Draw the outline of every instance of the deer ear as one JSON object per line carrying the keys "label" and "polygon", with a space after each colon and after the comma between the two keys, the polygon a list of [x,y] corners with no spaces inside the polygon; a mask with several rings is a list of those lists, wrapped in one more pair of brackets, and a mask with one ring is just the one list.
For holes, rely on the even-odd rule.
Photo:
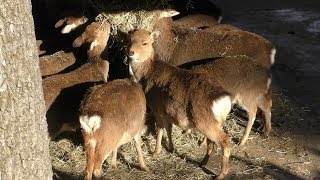
{"label": "deer ear", "polygon": [[160,17],[160,18],[171,17],[175,16],[180,14],[181,13],[177,11],[172,9],[167,9],[169,10],[165,10],[161,12]]}
{"label": "deer ear", "polygon": [[159,31],[153,31],[151,34],[151,36],[153,41],[157,39],[159,37],[160,33]]}
{"label": "deer ear", "polygon": [[53,27],[58,28],[64,24],[65,23],[65,19],[60,19],[55,25],[55,26]]}

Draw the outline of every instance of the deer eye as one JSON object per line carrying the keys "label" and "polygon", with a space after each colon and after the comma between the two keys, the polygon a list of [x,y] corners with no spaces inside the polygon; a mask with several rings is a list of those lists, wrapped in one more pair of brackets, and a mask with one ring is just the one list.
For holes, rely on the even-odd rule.
{"label": "deer eye", "polygon": [[147,43],[143,43],[144,46],[148,44]]}

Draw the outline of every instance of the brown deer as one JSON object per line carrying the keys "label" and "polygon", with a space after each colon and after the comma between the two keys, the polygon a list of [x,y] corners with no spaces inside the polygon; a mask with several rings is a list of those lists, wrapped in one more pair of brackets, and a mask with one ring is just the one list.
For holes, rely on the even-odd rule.
{"label": "brown deer", "polygon": [[89,61],[98,61],[98,60],[107,56],[107,43],[109,38],[110,32],[110,24],[106,21],[108,20],[103,20],[100,22],[94,22],[87,26],[85,30],[79,37],[75,39],[73,43],[73,47],[78,47],[85,43],[86,43],[90,44],[89,48],[87,52]]}
{"label": "brown deer", "polygon": [[80,118],[79,118],[82,130],[87,157],[86,179],[91,180],[93,175],[96,178],[101,178],[102,174],[102,164],[112,151],[112,155],[111,168],[117,168],[116,162],[117,150],[119,146],[129,142],[134,138],[140,166],[145,172],[149,170],[144,161],[141,148],[141,141],[140,137],[142,131],[145,126],[146,100],[140,85],[128,79],[119,79],[95,86],[88,92],[81,104],[80,113]]}
{"label": "brown deer", "polygon": [[[215,57],[221,57],[237,55],[245,55],[253,59],[260,64],[268,68],[274,63],[274,58],[276,51],[272,43],[260,36],[254,33],[239,30],[229,25],[217,25],[210,28],[205,28],[204,30],[198,29],[191,29],[187,31],[179,31],[175,30],[174,22],[171,17],[180,13],[174,10],[163,10],[158,12],[158,14],[154,19],[153,25],[154,31],[160,31],[161,35],[155,42],[154,46],[157,57],[162,60],[174,65],[178,65],[197,60]],[[209,29],[214,28],[213,31]]]}
{"label": "brown deer", "polygon": [[[99,62],[95,62],[87,63],[83,65],[77,69],[67,73],[53,75],[42,80],[42,82],[45,102],[47,114],[47,118],[49,134],[49,139],[54,139],[58,135],[64,131],[73,131],[79,127],[79,123],[72,114],[76,113],[80,102],[77,101],[77,99],[82,97],[83,94],[81,89],[86,88],[80,86],[85,83],[104,81],[106,82],[108,77],[109,65],[108,61],[104,61],[100,60]],[[65,97],[61,92],[68,92],[68,89],[72,89],[71,96],[76,94],[75,99],[70,99],[71,102],[65,102],[68,100],[60,99],[60,97]],[[63,106],[62,112],[67,113],[60,117],[61,110],[60,106]],[[67,96],[69,99],[70,94]],[[70,105],[65,106],[68,103]]]}
{"label": "brown deer", "polygon": [[209,79],[214,79],[220,82],[223,88],[232,94],[235,98],[235,103],[237,103],[248,112],[248,123],[245,130],[244,134],[239,143],[240,145],[244,145],[247,140],[253,124],[255,120],[257,111],[258,108],[262,110],[265,116],[265,122],[264,131],[266,138],[271,131],[271,115],[272,101],[271,82],[271,78],[270,73],[268,69],[255,62],[251,59],[245,56],[237,56],[230,56],[222,58],[206,64],[196,66],[191,69],[193,72],[202,73],[206,74]]}
{"label": "brown deer", "polygon": [[[65,101],[59,97],[66,98],[62,92],[68,91],[70,89],[74,89],[74,94],[78,95],[74,98],[81,98],[83,95],[83,89],[87,89],[88,83],[103,81],[107,83],[109,71],[109,63],[106,56],[107,52],[106,44],[109,37],[110,27],[107,21],[101,22],[94,22],[87,26],[85,32],[73,42],[79,46],[86,42],[90,43],[90,48],[88,51],[88,56],[92,61],[85,64],[73,71],[66,73],[53,75],[47,78],[43,79],[43,88],[47,114],[47,118],[49,133],[49,138],[52,139],[64,131],[72,131],[79,127],[79,122],[75,120],[74,115],[79,105],[78,100],[70,100],[73,102],[68,104],[71,107],[65,107],[62,111],[58,104],[64,107]],[[61,117],[62,116],[56,115],[61,111],[69,115]]]}
{"label": "brown deer", "polygon": [[[218,178],[222,178],[228,173],[228,165],[230,153],[230,137],[223,131],[221,127],[231,109],[232,100],[232,96],[220,86],[218,82],[213,79],[209,80],[202,74],[180,69],[162,61],[155,59],[155,53],[152,45],[158,33],[155,32],[151,33],[143,29],[132,32],[131,37],[131,44],[129,50],[129,68],[132,78],[141,83],[148,96],[148,104],[151,108],[156,121],[157,129],[157,133],[156,148],[153,154],[154,158],[161,152],[161,141],[164,128],[167,129],[169,140],[172,143],[171,130],[173,123],[180,127],[185,129],[192,128],[196,128],[206,137],[211,141],[218,143],[223,148],[223,157],[221,171]],[[169,144],[171,150],[173,145]]]}
{"label": "brown deer", "polygon": [[70,16],[59,20],[59,21],[56,22],[55,27],[56,28],[58,28],[65,24],[65,25],[61,31],[62,34],[67,34],[81,25],[85,24],[88,20],[88,18],[84,16],[77,17],[75,16]]}

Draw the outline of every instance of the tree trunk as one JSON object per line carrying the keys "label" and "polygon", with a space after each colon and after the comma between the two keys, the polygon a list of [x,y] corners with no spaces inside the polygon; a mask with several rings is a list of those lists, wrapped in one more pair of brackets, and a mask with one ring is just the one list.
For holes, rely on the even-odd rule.
{"label": "tree trunk", "polygon": [[41,83],[41,77],[39,69],[36,44],[35,33],[30,0],[24,1],[14,1],[1,1],[0,8],[0,179],[4,180],[19,179],[52,179],[52,171],[50,161],[48,135],[47,126],[45,118],[45,107]]}

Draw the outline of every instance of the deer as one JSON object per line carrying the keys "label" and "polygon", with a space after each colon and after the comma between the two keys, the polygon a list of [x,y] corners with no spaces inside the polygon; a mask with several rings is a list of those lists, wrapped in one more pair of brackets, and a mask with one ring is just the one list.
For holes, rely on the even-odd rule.
{"label": "deer", "polygon": [[[49,77],[44,78],[42,83],[43,85],[44,96],[47,114],[47,118],[49,134],[49,139],[53,139],[63,132],[66,131],[73,131],[79,128],[80,124],[75,118],[74,113],[76,115],[80,102],[75,99],[82,98],[86,89],[92,85],[92,83],[107,82],[109,73],[109,63],[107,55],[107,42],[109,37],[110,29],[108,21],[94,22],[87,26],[85,30],[73,43],[79,45],[89,42],[91,47],[87,50],[89,61],[78,68],[70,72],[60,74],[56,74]],[[71,96],[75,95],[74,99],[68,104],[68,107],[63,106],[67,103],[61,98],[68,98],[66,94],[70,94],[69,89],[72,89]],[[61,118],[58,114],[62,112],[67,114]],[[62,109],[59,106],[65,107]]]}
{"label": "deer", "polygon": [[[78,99],[82,98],[84,94],[86,89],[94,83],[107,82],[107,80],[109,69],[109,65],[108,61],[101,60],[98,62],[90,62],[85,64],[73,71],[61,74],[56,74],[49,77],[44,78],[42,81],[43,90],[46,109],[46,113],[48,126],[49,139],[52,140],[60,134],[65,131],[74,131],[80,127],[80,125],[74,115],[78,110],[80,102]],[[66,100],[66,98],[71,98],[70,100]],[[61,113],[64,116],[60,116]]]}
{"label": "deer", "polygon": [[[95,61],[97,62],[101,60],[106,60],[108,55],[107,50],[108,52],[107,43],[109,38],[110,30],[110,24],[105,21],[100,22],[93,22],[87,26],[84,32],[78,37],[74,40],[73,45],[74,47],[78,47],[85,43],[89,43],[91,45],[87,51],[89,61]],[[53,56],[45,56],[39,58],[40,68],[42,76],[45,76],[55,74],[63,70],[69,66],[74,64],[76,60],[73,53],[66,53],[59,51]],[[53,57],[58,55],[59,59],[53,59]]]}
{"label": "deer", "polygon": [[77,38],[73,41],[73,47],[79,47],[83,44],[87,43],[90,44],[89,48],[87,52],[89,61],[98,61],[101,57],[103,58],[107,56],[107,43],[109,38],[110,32],[110,24],[106,21],[108,20],[103,20],[100,22],[94,22],[87,26],[84,32]]}
{"label": "deer", "polygon": [[[101,54],[102,56],[107,53],[102,53],[106,48],[107,43],[109,36],[110,31],[110,27],[109,23],[103,23],[95,22],[89,21],[87,17],[83,16],[80,17],[68,16],[55,23],[57,28],[65,24],[67,25],[62,29],[63,32],[68,33],[84,23],[87,24],[92,23],[87,26],[84,32],[79,37],[75,39],[73,43],[73,47],[78,47],[85,43],[90,44],[88,51],[88,60],[96,60]],[[184,31],[189,29],[198,28],[206,28],[215,26],[219,23],[213,18],[207,15],[199,14],[193,14],[181,18],[174,21],[174,28],[178,31]],[[39,61],[41,64],[41,68],[43,75],[47,75],[54,74],[60,71],[73,64],[75,60],[72,59],[67,56],[66,61]],[[100,45],[95,48],[92,48],[98,43]],[[85,21],[81,20],[85,18]],[[73,26],[75,28],[69,28]],[[67,31],[63,29],[69,29]]]}
{"label": "deer", "polygon": [[[221,171],[217,178],[222,179],[228,172],[228,168],[230,152],[230,137],[223,131],[221,127],[231,109],[233,99],[232,95],[221,87],[220,83],[212,79],[208,80],[203,74],[181,69],[160,60],[156,59],[153,43],[159,34],[157,31],[152,32],[142,29],[138,29],[130,32],[130,43],[128,56],[129,58],[129,69],[132,79],[142,85],[143,89],[147,95],[148,105],[151,109],[156,122],[157,130],[156,146],[155,151],[151,154],[155,158],[161,151],[161,142],[163,134],[163,130],[166,129],[168,133],[169,142],[172,142],[171,132],[172,130],[172,123],[184,129],[195,128],[211,141],[218,143],[223,148],[223,155]],[[173,144],[169,143],[170,149],[173,149]]]}
{"label": "deer", "polygon": [[73,16],[70,16],[66,17],[57,21],[54,27],[57,28],[61,27],[62,25],[66,25],[62,28],[61,33],[63,34],[67,34],[81,25],[85,24],[88,20],[89,19],[85,16],[79,16],[81,17]]}
{"label": "deer", "polygon": [[[156,42],[154,48],[160,59],[170,63],[174,65],[178,65],[200,59],[203,59],[211,57],[222,57],[220,61],[229,60],[237,61],[231,56],[242,56],[235,59],[241,59],[242,66],[256,67],[251,61],[255,61],[267,69],[257,71],[256,73],[265,75],[257,79],[253,78],[241,81],[246,84],[252,84],[257,83],[259,86],[258,91],[248,91],[248,93],[241,93],[244,100],[247,97],[253,98],[252,94],[259,92],[259,94],[263,94],[267,84],[271,85],[271,79],[267,78],[267,74],[266,70],[270,68],[274,61],[276,51],[272,44],[258,35],[253,33],[247,32],[226,24],[219,24],[203,29],[196,29],[180,31],[175,27],[176,23],[170,17],[177,15],[179,12],[172,10],[168,10],[164,11],[160,11],[160,16],[156,18],[155,29],[160,30],[162,37],[160,36]],[[259,97],[255,97],[254,103],[245,102],[237,103],[248,112],[249,121],[244,134],[239,143],[239,145],[244,145],[246,142],[256,115],[256,110],[258,106],[258,101]],[[271,90],[266,95],[266,105],[264,106],[260,105],[265,115],[265,135],[267,138],[271,130],[271,107],[272,105]],[[225,86],[226,90],[230,90],[235,95],[242,91],[240,86],[234,83],[233,86]],[[252,41],[248,47],[241,47],[245,41]],[[238,72],[238,67],[228,65],[234,72]],[[208,68],[214,73],[214,65]],[[213,55],[219,52],[222,47],[221,55]],[[262,87],[259,82],[264,82]],[[216,40],[212,39],[216,37],[220,38]],[[239,42],[235,42],[235,38],[239,40]],[[245,71],[240,70],[243,75]],[[227,85],[228,78],[225,81]],[[228,64],[228,62],[224,62],[224,64]],[[240,73],[238,77],[242,77]],[[248,62],[244,61],[246,58]],[[220,37],[216,35],[222,35]]]}
{"label": "deer", "polygon": [[274,62],[275,58],[276,50],[272,43],[264,38],[254,33],[243,31],[229,25],[218,25],[203,29],[191,29],[187,31],[185,30],[181,32],[174,29],[174,22],[171,18],[179,14],[177,11],[170,9],[168,10],[159,10],[153,21],[153,30],[161,32],[161,36],[155,41],[154,46],[156,54],[160,59],[176,66],[179,65],[196,60],[199,60],[209,58],[221,57],[237,55],[245,55],[252,58],[255,61],[268,68],[270,68]]}
{"label": "deer", "polygon": [[87,180],[91,180],[93,175],[94,178],[100,179],[102,175],[102,165],[106,158],[112,153],[111,168],[117,168],[116,160],[118,147],[133,140],[134,139],[140,166],[142,170],[149,171],[149,170],[145,163],[141,146],[141,134],[145,126],[146,104],[145,95],[139,84],[129,79],[119,79],[112,81],[92,87],[85,96],[81,103],[79,120],[82,130],[87,158],[86,177]]}
{"label": "deer", "polygon": [[[269,69],[252,60],[251,58],[239,55],[237,56],[229,56],[220,58],[205,64],[202,64],[190,67],[190,64],[195,64],[196,61],[179,66],[187,68],[194,72],[206,74],[209,79],[214,79],[220,82],[222,87],[229,92],[236,98],[233,104],[237,103],[241,107],[248,113],[248,122],[244,133],[238,145],[245,145],[255,120],[258,108],[261,109],[264,114],[265,118],[264,133],[265,137],[268,137],[271,131],[271,120],[272,100],[272,96],[271,81],[272,83],[271,73]],[[184,131],[188,134],[191,131]],[[204,144],[205,140],[201,143]]]}

